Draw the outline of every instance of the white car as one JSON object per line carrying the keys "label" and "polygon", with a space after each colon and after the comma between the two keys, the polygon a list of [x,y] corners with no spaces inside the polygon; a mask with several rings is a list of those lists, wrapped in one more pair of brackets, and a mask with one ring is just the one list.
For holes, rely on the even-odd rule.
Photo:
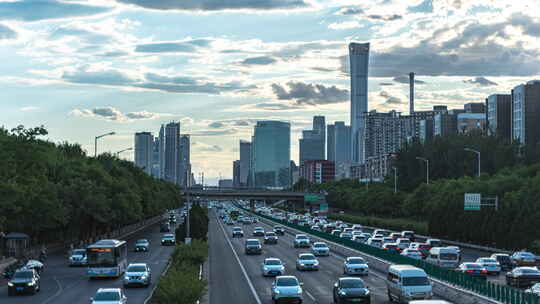
{"label": "white car", "polygon": [[100,288],[94,297],[90,298],[91,304],[127,304],[127,298],[123,292],[121,288]]}
{"label": "white car", "polygon": [[475,263],[481,264],[483,268],[487,270],[488,274],[494,274],[499,275],[501,271],[501,267],[497,260],[493,258],[483,257],[482,258],[478,258]]}
{"label": "white car", "polygon": [[540,296],[540,283],[535,283],[534,285],[524,291],[527,293],[532,293],[536,295],[536,296]]}
{"label": "white car", "polygon": [[306,235],[302,234],[299,234],[295,236],[294,245],[295,248],[299,248],[303,247],[306,248],[310,247],[310,240]]}
{"label": "white car", "polygon": [[369,267],[367,263],[364,258],[360,257],[349,257],[344,261],[343,272],[346,275],[368,275],[369,271]]}
{"label": "white car", "polygon": [[368,245],[379,248],[383,247],[382,246],[382,238],[373,238],[373,237],[368,239],[367,244]]}
{"label": "white car", "polygon": [[281,261],[280,259],[276,258],[266,258],[261,265],[262,271],[263,276],[277,276],[284,275],[285,271],[285,266]]}
{"label": "white car", "polygon": [[396,242],[400,251],[408,248],[411,243],[411,241],[409,239],[405,238],[398,238]]}
{"label": "white car", "polygon": [[87,260],[86,251],[85,249],[74,249],[71,253],[71,255],[69,259],[69,266],[83,266],[87,264]]}
{"label": "white car", "polygon": [[330,254],[330,249],[325,242],[315,242],[312,246],[312,253],[316,256],[329,256]]}
{"label": "white car", "polygon": [[421,260],[423,256],[422,255],[420,251],[416,249],[406,248],[408,249],[404,249],[400,254],[417,260]]}
{"label": "white car", "polygon": [[303,303],[303,294],[302,285],[295,276],[277,276],[272,284],[271,291],[271,296],[274,303],[278,303],[282,299],[290,301],[295,301],[298,303]]}
{"label": "white car", "polygon": [[359,243],[365,243],[368,237],[367,237],[364,235],[353,235],[353,236],[352,240]]}
{"label": "white car", "polygon": [[313,270],[318,271],[319,269],[319,262],[315,256],[313,254],[309,253],[301,253],[300,255],[299,253],[296,263],[296,269],[300,271],[307,270]]}

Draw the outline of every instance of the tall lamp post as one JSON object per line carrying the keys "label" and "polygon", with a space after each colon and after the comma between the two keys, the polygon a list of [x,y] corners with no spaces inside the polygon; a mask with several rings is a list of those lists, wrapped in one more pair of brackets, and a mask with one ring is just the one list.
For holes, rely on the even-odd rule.
{"label": "tall lamp post", "polygon": [[117,158],[118,157],[119,157],[120,154],[124,152],[133,150],[133,148],[131,147],[129,148],[128,148],[115,152]]}
{"label": "tall lamp post", "polygon": [[429,184],[429,159],[428,159],[421,157],[416,157],[417,160],[420,160],[425,162],[426,164],[426,184]]}
{"label": "tall lamp post", "polygon": [[[191,207],[190,198],[190,190],[187,186],[187,182],[186,185],[184,188],[186,192],[187,196],[187,213],[185,221],[186,225],[186,229],[185,244],[191,244],[191,240],[190,223],[190,205]],[[187,181],[187,180],[189,172],[190,171],[186,170],[186,183]]]}
{"label": "tall lamp post", "polygon": [[397,192],[397,175],[398,169],[396,167],[392,167],[394,172],[394,194],[398,193]]}
{"label": "tall lamp post", "polygon": [[464,148],[465,152],[466,151],[472,152],[477,154],[478,159],[478,163],[477,176],[480,177],[481,175],[481,155],[480,151],[479,151],[472,149],[468,148]]}
{"label": "tall lamp post", "polygon": [[106,136],[114,135],[117,133],[113,132],[111,132],[109,133],[103,134],[95,137],[95,153],[94,157],[97,157],[97,140]]}

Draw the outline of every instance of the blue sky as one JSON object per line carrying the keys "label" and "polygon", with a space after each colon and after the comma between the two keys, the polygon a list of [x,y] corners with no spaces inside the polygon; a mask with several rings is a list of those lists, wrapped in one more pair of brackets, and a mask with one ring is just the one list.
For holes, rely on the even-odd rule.
{"label": "blue sky", "polygon": [[[79,142],[87,151],[93,151],[93,136],[115,130],[118,135],[102,139],[99,150],[114,152],[133,145],[133,133],[139,131],[158,131],[161,123],[180,120],[182,132],[193,134],[192,161],[195,174],[202,171],[211,180],[219,176],[231,177],[232,161],[238,158],[238,140],[250,140],[254,122],[259,119],[280,119],[292,122],[292,157],[298,159],[298,138],[301,130],[310,127],[312,115],[326,115],[328,121],[349,120],[349,88],[347,46],[349,42],[371,42],[369,93],[369,109],[407,111],[408,89],[403,77],[410,72],[417,72],[416,109],[428,109],[435,104],[447,104],[451,107],[461,107],[463,103],[483,101],[488,94],[509,92],[514,85],[540,77],[540,17],[537,0],[508,1],[504,0],[235,0],[0,0],[0,101],[2,105],[0,123],[6,127],[45,125],[50,132],[49,140]],[[134,156],[126,152],[123,157],[131,160]]]}

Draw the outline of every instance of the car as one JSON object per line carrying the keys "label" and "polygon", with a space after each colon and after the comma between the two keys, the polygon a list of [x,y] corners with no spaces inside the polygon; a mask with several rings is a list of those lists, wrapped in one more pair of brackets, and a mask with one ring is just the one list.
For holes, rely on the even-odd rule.
{"label": "car", "polygon": [[352,241],[360,243],[366,243],[364,242],[368,239],[367,238],[365,235],[361,234],[359,235],[353,235]]}
{"label": "car", "polygon": [[266,258],[262,263],[261,265],[262,271],[263,276],[277,276],[284,275],[285,273],[285,266],[280,259],[276,258]]}
{"label": "car", "polygon": [[147,252],[149,251],[149,247],[150,245],[148,240],[146,239],[140,239],[136,241],[134,249],[135,252],[139,252],[142,251]]}
{"label": "car", "polygon": [[44,265],[41,261],[35,260],[28,260],[23,267],[27,269],[34,269],[39,275],[43,271],[45,266]]}
{"label": "car", "polygon": [[257,239],[247,239],[245,242],[245,253],[246,255],[253,254],[258,254],[258,255],[262,254],[262,246],[259,240]]}
{"label": "car", "polygon": [[424,258],[426,258],[429,254],[430,249],[431,249],[430,245],[426,243],[414,242],[409,245],[409,248],[419,250],[423,257]]}
{"label": "car", "polygon": [[284,302],[300,304],[303,302],[303,292],[302,285],[295,276],[277,276],[272,284],[271,291],[271,295],[273,303],[282,303]]}
{"label": "car", "polygon": [[273,232],[266,232],[264,235],[264,244],[277,244],[278,242],[278,236]]}
{"label": "car", "polygon": [[529,252],[522,251],[518,251],[518,252],[513,253],[511,257],[510,257],[516,266],[535,266],[536,264],[536,256],[533,254]]}
{"label": "car", "polygon": [[168,222],[164,222],[160,224],[160,232],[170,232],[170,224]]}
{"label": "car", "polygon": [[353,231],[357,231],[362,232],[363,228],[362,225],[358,224],[354,224],[352,227]]}
{"label": "car", "polygon": [[425,243],[429,245],[429,249],[436,247],[443,247],[442,241],[439,239],[427,239]]}
{"label": "car", "polygon": [[118,288],[99,288],[97,291],[95,296],[90,299],[91,304],[127,304],[127,298],[122,289]]}
{"label": "car", "polygon": [[232,230],[232,236],[233,238],[238,237],[242,238],[243,236],[244,238],[244,233],[242,229],[243,228],[238,227],[234,227]]}
{"label": "car", "polygon": [[393,238],[389,237],[385,237],[383,238],[382,239],[382,243],[383,245],[389,243],[395,243],[395,240]]}
{"label": "car", "polygon": [[340,229],[335,229],[331,231],[331,235],[337,236],[339,237],[342,232]]}
{"label": "car", "polygon": [[410,265],[397,265],[393,264],[388,269],[388,274],[386,278],[387,294],[390,301],[395,301],[399,303],[407,303],[413,300],[422,300],[431,299],[433,296],[433,288],[428,276],[424,270]]}
{"label": "car", "polygon": [[352,236],[352,234],[354,230],[353,228],[345,228],[344,227],[343,232],[348,233],[350,233]]}
{"label": "car", "polygon": [[501,269],[500,265],[497,261],[496,259],[492,258],[485,257],[481,257],[476,260],[476,263],[478,263],[487,270],[488,274],[494,274],[499,275],[501,271]]}
{"label": "car", "polygon": [[540,283],[540,271],[535,267],[517,267],[511,271],[506,273],[506,281],[507,285],[519,288],[525,287],[527,288],[537,283]]}
{"label": "car", "polygon": [[492,254],[491,257],[492,258],[496,259],[500,266],[501,266],[501,270],[510,270],[513,268],[514,264],[511,259],[510,256],[510,255],[502,253],[494,253],[496,254]]}
{"label": "car", "polygon": [[352,234],[348,232],[343,232],[338,236],[341,238],[349,240],[352,240]]}
{"label": "car", "polygon": [[322,231],[320,227],[317,225],[313,225],[312,227],[311,225],[311,230],[317,231],[321,232]]}
{"label": "car", "polygon": [[400,253],[399,248],[398,250],[398,245],[395,243],[387,243],[382,245],[381,249],[398,254]]}
{"label": "car", "polygon": [[420,251],[416,249],[407,248],[403,250],[402,250],[400,254],[417,260],[421,260],[422,259],[422,255]]}
{"label": "car", "polygon": [[346,303],[356,303],[371,304],[371,295],[369,289],[361,278],[351,277],[342,277],[334,284],[333,291],[333,303],[339,304]]}
{"label": "car", "polygon": [[309,248],[310,246],[310,239],[304,234],[297,234],[295,237],[293,244],[294,247],[297,248]]}
{"label": "car", "polygon": [[379,238],[373,237],[368,239],[367,244],[368,245],[379,248],[383,247],[382,246],[382,238]]}
{"label": "car", "polygon": [[330,254],[330,249],[326,243],[322,242],[314,242],[312,246],[312,253],[316,256],[329,256]]}
{"label": "car", "polygon": [[273,228],[273,232],[277,234],[278,235],[284,236],[283,235],[285,234],[285,230],[284,227],[280,226],[274,226]]}
{"label": "car", "polygon": [[408,248],[411,242],[409,239],[403,238],[398,238],[396,242],[396,243],[398,246],[398,250],[401,251]]}
{"label": "car", "polygon": [[527,293],[531,293],[537,296],[540,296],[540,283],[536,283],[529,288],[524,291]]}
{"label": "car", "polygon": [[129,264],[125,272],[124,277],[123,286],[128,287],[134,285],[141,285],[147,287],[151,285],[151,271],[149,266],[145,263],[132,263],[134,264]]}
{"label": "car", "polygon": [[172,215],[169,217],[169,223],[174,224],[177,222],[176,216]]}
{"label": "car", "polygon": [[40,291],[40,277],[36,270],[26,268],[22,268],[14,272],[12,279],[8,283],[8,296],[12,296],[19,293],[26,293],[35,294]]}
{"label": "car", "polygon": [[175,235],[170,233],[163,235],[161,241],[161,245],[164,246],[172,245],[173,246],[176,244]]}
{"label": "car", "polygon": [[461,272],[470,276],[475,277],[482,279],[487,279],[487,270],[477,263],[473,263],[467,262],[468,263],[464,263],[460,264],[456,271]]}
{"label": "car", "polygon": [[388,236],[391,238],[395,241],[396,240],[402,237],[401,233],[392,233]]}
{"label": "car", "polygon": [[383,236],[381,237],[386,237],[390,235],[391,232],[387,230],[383,229],[376,229],[375,231],[374,229],[373,235],[375,236],[380,234],[381,235]]}
{"label": "car", "polygon": [[83,266],[87,265],[87,260],[86,249],[73,249],[69,258],[69,265],[70,267],[75,266]]}
{"label": "car", "polygon": [[317,259],[313,254],[309,253],[300,253],[296,261],[296,269],[300,271],[307,270],[315,270],[315,271],[319,270],[319,262]]}
{"label": "car", "polygon": [[263,237],[265,234],[264,228],[260,227],[255,227],[253,231],[252,235],[255,236]]}
{"label": "car", "polygon": [[369,273],[369,267],[367,262],[364,258],[360,257],[347,257],[344,262],[343,267],[343,274],[348,275],[368,275]]}
{"label": "car", "polygon": [[414,242],[415,238],[415,232],[413,231],[402,231],[401,233],[401,237],[406,238],[410,240],[412,241],[410,242]]}

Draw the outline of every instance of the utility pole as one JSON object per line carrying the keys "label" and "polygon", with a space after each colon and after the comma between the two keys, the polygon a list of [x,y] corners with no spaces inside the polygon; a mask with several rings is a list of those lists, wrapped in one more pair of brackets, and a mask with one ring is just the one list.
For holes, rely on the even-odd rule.
{"label": "utility pole", "polygon": [[426,184],[430,185],[429,184],[429,159],[428,159],[421,157],[416,157],[417,160],[420,160],[425,162],[426,164]]}
{"label": "utility pole", "polygon": [[398,169],[395,167],[393,167],[394,175],[394,194],[398,193],[397,192],[397,173]]}
{"label": "utility pole", "polygon": [[464,148],[465,152],[466,151],[472,152],[476,154],[478,158],[478,162],[477,175],[479,178],[481,175],[481,152],[473,149],[468,148]]}
{"label": "utility pole", "polygon": [[[184,189],[185,189],[187,197],[187,208],[186,225],[186,229],[185,244],[191,244],[190,227],[190,203],[190,191],[187,187],[187,184]],[[188,174],[188,173],[187,169],[186,172],[186,178]]]}

